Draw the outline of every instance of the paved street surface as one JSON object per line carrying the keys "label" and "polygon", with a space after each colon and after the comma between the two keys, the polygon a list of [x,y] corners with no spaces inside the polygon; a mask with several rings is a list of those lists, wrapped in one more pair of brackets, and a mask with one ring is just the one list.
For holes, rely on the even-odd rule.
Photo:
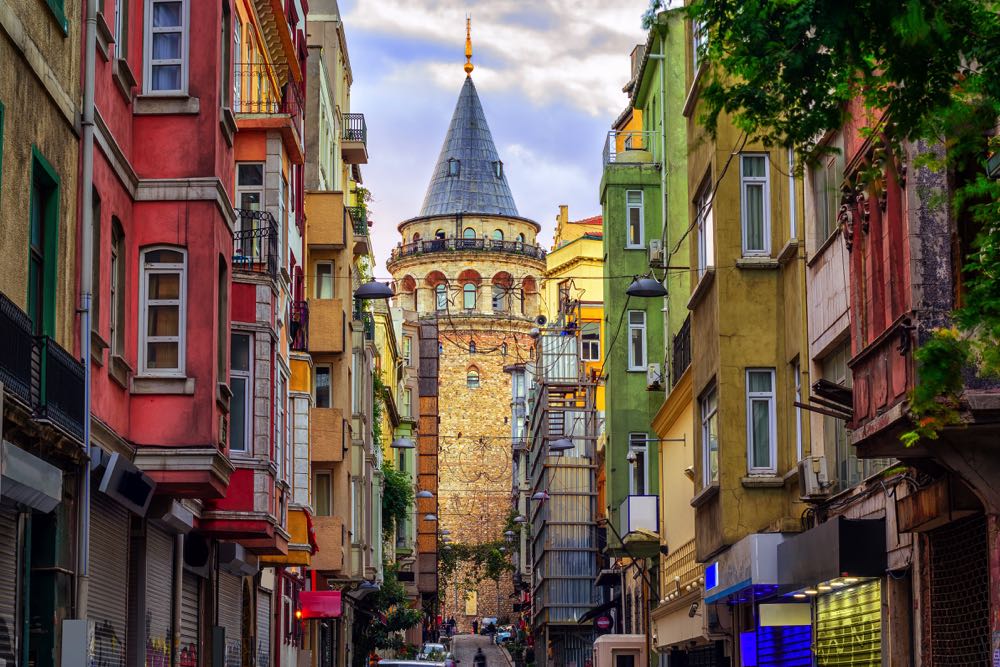
{"label": "paved street surface", "polygon": [[508,663],[500,648],[493,643],[490,636],[463,634],[453,637],[453,651],[457,659],[461,661],[458,667],[474,667],[473,660],[477,648],[481,647],[486,657],[486,667],[509,667]]}

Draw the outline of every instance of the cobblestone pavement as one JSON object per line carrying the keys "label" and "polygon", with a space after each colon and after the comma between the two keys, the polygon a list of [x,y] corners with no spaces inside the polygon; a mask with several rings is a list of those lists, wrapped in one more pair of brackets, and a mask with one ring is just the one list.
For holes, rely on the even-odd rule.
{"label": "cobblestone pavement", "polygon": [[453,651],[456,657],[460,662],[458,667],[474,667],[473,659],[477,648],[481,647],[486,657],[486,667],[508,667],[509,665],[501,649],[494,644],[491,637],[481,635],[461,634],[453,637]]}

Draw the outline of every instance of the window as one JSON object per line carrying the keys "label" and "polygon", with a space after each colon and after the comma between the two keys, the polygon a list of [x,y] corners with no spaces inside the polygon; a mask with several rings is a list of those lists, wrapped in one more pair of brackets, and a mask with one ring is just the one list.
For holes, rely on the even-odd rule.
{"label": "window", "polygon": [[330,366],[316,366],[314,372],[314,405],[318,408],[328,408],[332,407],[331,398],[331,370]]}
{"label": "window", "polygon": [[503,241],[504,237],[503,231],[499,229],[495,229],[492,234],[493,240],[498,241]]}
{"label": "window", "polygon": [[692,37],[693,59],[693,72],[697,73],[698,69],[702,62],[702,58],[707,41],[707,35],[705,27],[699,20],[692,23]]}
{"label": "window", "polygon": [[627,224],[627,235],[626,248],[644,248],[643,191],[626,191],[626,198]]}
{"label": "window", "polygon": [[352,414],[360,414],[360,393],[357,388],[357,385],[359,381],[359,355],[356,353],[352,354],[351,377],[351,384],[352,390],[351,394],[352,404]]}
{"label": "window", "polygon": [[449,158],[447,162],[447,175],[450,177],[458,177],[460,174],[460,161],[455,158]]}
{"label": "window", "polygon": [[435,305],[437,311],[446,311],[448,302],[446,287],[444,283],[440,283],[435,286]]}
{"label": "window", "polygon": [[628,311],[629,342],[628,355],[628,371],[646,371],[646,313],[643,311]]}
{"label": "window", "polygon": [[233,89],[231,81],[234,59],[233,52],[234,42],[232,36],[232,17],[228,2],[223,0],[221,10],[221,64],[220,87],[220,107],[231,107],[230,95]]}
{"label": "window", "polygon": [[463,239],[476,239],[476,233],[474,229],[470,227],[468,227],[463,230]]}
{"label": "window", "polygon": [[186,257],[184,251],[171,248],[152,248],[142,252],[141,274],[140,335],[140,373],[147,375],[183,376],[185,371],[186,291]]}
{"label": "window", "polygon": [[467,310],[473,310],[476,306],[477,289],[474,283],[466,283],[463,287],[463,307]]}
{"label": "window", "polygon": [[332,299],[334,294],[333,285],[334,264],[331,262],[319,262],[314,266],[316,267],[315,282],[315,298],[320,299]]}
{"label": "window", "polygon": [[403,415],[407,417],[412,417],[412,389],[405,389],[403,393],[403,399],[402,403],[403,407]]}
{"label": "window", "polygon": [[525,241],[525,236],[522,232],[517,235],[517,242],[520,243],[524,243]]}
{"label": "window", "polygon": [[500,351],[502,356],[506,356],[508,351],[507,344],[506,342],[502,342],[500,347]]}
{"label": "window", "polygon": [[746,373],[747,397],[747,426],[748,470],[749,474],[776,474],[776,439],[775,388],[775,371],[771,369],[748,369]]}
{"label": "window", "polygon": [[55,334],[56,264],[58,245],[60,179],[49,162],[33,147],[30,201],[30,212],[28,298],[28,313],[32,320],[33,333],[37,335],[51,335]]}
{"label": "window", "polygon": [[635,455],[635,462],[630,464],[630,478],[629,491],[630,495],[646,495],[648,483],[648,468],[647,445],[648,435],[644,433],[629,433],[629,452]]}
{"label": "window", "polygon": [[125,333],[124,329],[125,317],[126,277],[125,264],[126,266],[125,235],[118,217],[112,217],[111,271],[110,300],[111,304],[110,315],[110,345],[113,356],[125,357]]}
{"label": "window", "polygon": [[445,238],[445,232],[441,229],[437,229],[439,230],[436,230],[434,235],[435,239],[442,240],[446,239]]}
{"label": "window", "polygon": [[694,202],[698,243],[698,272],[699,278],[704,275],[707,269],[714,267],[714,224],[712,206],[712,199],[713,193],[710,180],[706,180]]}
{"label": "window", "polygon": [[507,291],[505,287],[501,285],[492,285],[492,309],[496,312],[504,312],[508,310],[509,299],[507,297]]}
{"label": "window", "polygon": [[740,155],[741,185],[741,211],[744,255],[771,255],[769,167],[766,155],[745,155]]}
{"label": "window", "polygon": [[584,322],[581,328],[581,360],[586,361],[595,362],[600,360],[601,356],[600,347],[600,324],[597,322]]}
{"label": "window", "polygon": [[[800,407],[795,407],[796,446],[796,460],[802,460],[803,454],[802,411]],[[802,402],[802,382],[801,367],[797,358],[793,365],[793,369],[795,385],[795,403]]]}
{"label": "window", "polygon": [[217,334],[217,372],[218,382],[223,382],[227,374],[227,345],[230,344],[229,338],[229,319],[228,292],[230,283],[227,272],[227,263],[224,257],[220,256],[218,262],[216,330]]}
{"label": "window", "polygon": [[253,347],[250,334],[233,332],[230,337],[231,357],[230,386],[232,393],[230,404],[230,451],[248,452],[252,432],[251,421],[253,398],[253,392],[251,354]]}
{"label": "window", "polygon": [[470,369],[467,373],[467,387],[471,389],[476,389],[480,387],[480,375],[477,369]]}
{"label": "window", "polygon": [[716,387],[711,387],[700,400],[701,430],[702,449],[703,453],[702,476],[704,486],[708,486],[719,482],[719,471],[718,414],[718,403]]}
{"label": "window", "polygon": [[475,354],[477,349],[476,344],[474,340],[470,340],[468,348],[470,354]]}
{"label": "window", "polygon": [[502,161],[497,160],[492,163],[493,167],[493,171],[496,178],[503,178],[503,165]]}
{"label": "window", "polygon": [[171,93],[186,93],[187,89],[188,11],[187,0],[146,0],[145,73],[146,92]]}
{"label": "window", "polygon": [[92,265],[91,269],[92,279],[91,290],[92,294],[91,303],[91,330],[99,335],[100,329],[100,298],[102,290],[100,276],[101,278],[101,199],[97,189],[93,187],[92,192]]}
{"label": "window", "polygon": [[237,191],[236,196],[237,208],[249,210],[261,210],[263,199],[264,177],[264,163],[237,163]]}
{"label": "window", "polygon": [[114,7],[114,31],[115,53],[116,57],[120,59],[127,59],[127,35],[128,27],[127,23],[128,7],[128,0],[115,0]]}
{"label": "window", "polygon": [[412,336],[403,336],[402,345],[403,357],[407,366],[412,366]]}
{"label": "window", "polygon": [[278,180],[278,205],[277,224],[279,231],[279,258],[283,256],[285,245],[285,239],[288,221],[286,216],[287,206],[287,199],[289,191],[288,180],[282,175]]}
{"label": "window", "polygon": [[833,152],[823,155],[811,169],[811,182],[812,196],[816,225],[816,238],[817,244],[821,244],[833,234],[838,227],[838,217],[840,198],[840,187],[844,172],[842,140],[838,139],[827,145],[827,150]]}
{"label": "window", "polygon": [[332,473],[328,471],[317,471],[314,476],[314,507],[317,516],[332,516]]}
{"label": "window", "polygon": [[277,473],[276,478],[280,480],[287,479],[287,470],[289,459],[287,450],[288,444],[286,433],[286,406],[287,400],[286,379],[279,373],[275,389],[274,428],[274,459]]}

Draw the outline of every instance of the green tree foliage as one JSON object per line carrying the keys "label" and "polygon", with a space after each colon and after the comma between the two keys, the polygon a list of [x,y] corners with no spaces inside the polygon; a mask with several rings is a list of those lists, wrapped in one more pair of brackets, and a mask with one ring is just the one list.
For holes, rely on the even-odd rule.
{"label": "green tree foliage", "polygon": [[413,608],[407,598],[404,586],[398,579],[398,564],[385,562],[384,567],[384,579],[379,590],[362,599],[355,612],[361,617],[353,626],[353,634],[355,665],[366,665],[366,658],[371,652],[386,649],[402,650],[405,645],[401,632],[422,622],[422,614],[419,609]]}
{"label": "green tree foliage", "polygon": [[391,462],[385,461],[382,468],[384,483],[382,499],[382,521],[384,537],[390,537],[395,527],[409,516],[414,503],[414,492],[410,477],[407,473],[397,470]]}
{"label": "green tree foliage", "polygon": [[498,581],[504,573],[514,571],[509,556],[509,550],[501,539],[473,545],[458,543],[449,543],[450,548],[445,550],[445,544],[439,544],[438,568],[440,592],[442,599],[445,592],[457,584],[466,589],[476,588],[482,580]]}
{"label": "green tree foliage", "polygon": [[[957,328],[935,330],[915,353],[920,380],[910,399],[916,425],[903,439],[908,446],[923,437],[935,437],[942,426],[957,421],[962,369],[973,364],[980,373],[998,374],[1000,365],[1000,182],[988,180],[983,165],[989,153],[1000,148],[994,131],[1000,111],[1000,3],[992,0],[695,0],[686,10],[708,38],[701,58],[706,64],[699,95],[705,111],[700,119],[711,136],[725,115],[752,141],[795,148],[801,168],[818,154],[817,139],[851,121],[897,159],[903,139],[935,148],[917,157],[917,166],[947,171],[955,188],[939,196],[939,205],[949,206],[977,248],[965,264],[965,299],[952,318]],[[859,100],[867,111],[862,118],[849,118],[849,104]],[[643,20],[650,24],[663,4],[654,0]]]}

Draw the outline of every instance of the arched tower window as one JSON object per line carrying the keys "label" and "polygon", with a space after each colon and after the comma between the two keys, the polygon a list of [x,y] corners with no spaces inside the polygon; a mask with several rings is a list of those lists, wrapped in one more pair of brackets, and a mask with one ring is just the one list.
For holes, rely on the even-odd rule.
{"label": "arched tower window", "polygon": [[524,243],[525,241],[525,236],[523,233],[519,233],[517,237],[517,241],[520,243]]}
{"label": "arched tower window", "polygon": [[496,178],[503,178],[503,165],[502,161],[498,160],[492,163],[493,167],[494,174]]}
{"label": "arched tower window", "polygon": [[413,242],[416,242],[420,240],[421,238],[420,234],[419,232],[415,232],[413,236]]}
{"label": "arched tower window", "polygon": [[468,227],[463,230],[463,239],[476,239],[476,233],[474,229],[470,227]]}
{"label": "arched tower window", "polygon": [[439,283],[435,288],[435,306],[436,310],[441,311],[447,310],[447,289],[444,283]]}
{"label": "arched tower window", "polygon": [[477,294],[476,285],[470,282],[463,285],[463,307],[467,310],[474,310],[476,306],[476,300]]}
{"label": "arched tower window", "polygon": [[507,343],[503,342],[500,347],[500,351],[502,356],[506,356],[508,348],[507,347]]}
{"label": "arched tower window", "polygon": [[467,387],[471,389],[476,389],[480,387],[480,374],[478,370],[474,366],[467,371]]}
{"label": "arched tower window", "polygon": [[496,229],[493,231],[492,238],[495,240],[501,241],[504,239],[504,235],[501,229]]}
{"label": "arched tower window", "polygon": [[434,235],[435,239],[444,240],[445,238],[445,234],[444,230],[440,229],[439,229],[437,230],[436,230]]}
{"label": "arched tower window", "polygon": [[475,354],[477,350],[476,348],[476,344],[474,340],[470,340],[469,345],[469,353],[471,354]]}

